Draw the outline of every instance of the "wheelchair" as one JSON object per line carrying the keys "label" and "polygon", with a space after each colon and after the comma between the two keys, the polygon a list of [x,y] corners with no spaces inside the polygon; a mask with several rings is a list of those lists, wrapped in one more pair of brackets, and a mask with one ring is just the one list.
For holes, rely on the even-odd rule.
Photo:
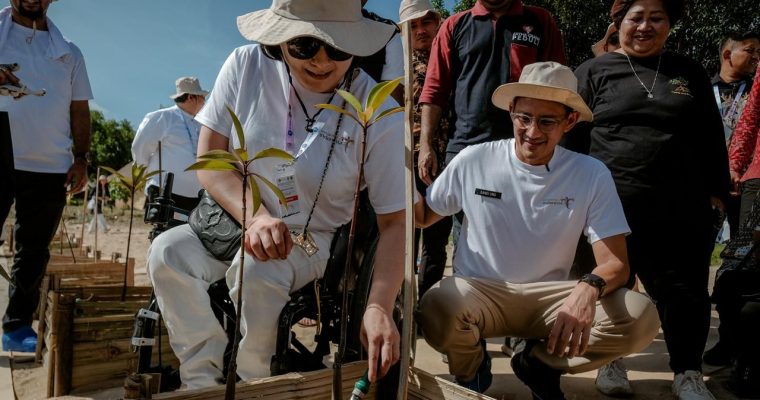
{"label": "wheelchair", "polygon": [[[351,266],[345,288],[343,284],[343,273],[348,252],[347,248],[350,230],[350,223],[343,225],[336,231],[330,246],[330,255],[323,277],[309,283],[292,293],[289,301],[279,315],[276,348],[271,358],[270,371],[272,376],[293,372],[306,372],[327,368],[322,359],[331,352],[331,345],[340,343],[340,326],[344,315],[348,325],[344,363],[367,359],[360,338],[361,324],[371,286],[374,258],[379,236],[375,213],[370,205],[366,190],[361,193]],[[207,292],[212,310],[228,336],[228,344],[225,350],[223,376],[226,377],[235,335],[235,309],[225,278],[211,284]],[[141,349],[138,364],[138,372],[157,371],[169,376],[161,390],[166,391],[178,388],[180,383],[176,371],[168,371],[163,365],[150,366],[151,349]],[[311,350],[297,338],[293,328],[303,317],[317,320],[321,328],[314,338],[315,346]],[[378,393],[387,393],[390,398],[394,397],[398,379],[398,364],[379,382]],[[400,330],[401,318],[400,297],[394,309],[394,318]],[[342,313],[342,303],[344,290],[349,294],[349,309]],[[157,303],[152,300],[148,310],[160,314]],[[136,318],[135,337],[143,335],[145,330],[138,334],[137,327],[145,319]]]}

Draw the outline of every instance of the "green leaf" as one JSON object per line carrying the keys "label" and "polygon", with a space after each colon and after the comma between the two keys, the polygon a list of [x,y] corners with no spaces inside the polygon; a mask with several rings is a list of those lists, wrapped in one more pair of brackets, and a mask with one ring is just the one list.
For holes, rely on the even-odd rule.
{"label": "green leaf", "polygon": [[348,111],[334,105],[328,104],[318,104],[314,107],[321,108],[322,108],[337,112],[348,116],[355,120],[357,123],[361,125],[361,121],[352,113]]}
{"label": "green leaf", "polygon": [[143,180],[147,182],[147,181],[149,178],[158,174],[161,173],[161,170],[156,170],[148,173],[143,177]]}
{"label": "green leaf", "polygon": [[351,93],[341,89],[340,89],[336,92],[343,98],[356,110],[357,114],[362,112],[363,108],[361,104],[357,98],[352,94]]}
{"label": "green leaf", "polygon": [[105,166],[101,166],[100,168],[105,170],[109,172],[110,174],[114,175],[123,183],[127,181],[127,178],[123,175],[121,174],[117,171],[109,167]]}
{"label": "green leaf", "polygon": [[396,107],[389,109],[388,109],[382,112],[373,120],[373,124],[377,122],[386,117],[396,113],[402,112],[404,111],[404,107]]}
{"label": "green leaf", "polygon": [[293,156],[285,151],[275,148],[268,148],[258,152],[251,161],[257,160],[263,158],[268,158],[272,157],[284,159],[290,161],[294,160]]}
{"label": "green leaf", "polygon": [[240,146],[239,148],[246,149],[246,144],[244,134],[242,126],[238,118],[235,114],[231,107],[227,105],[226,107],[233,121],[238,141]]}
{"label": "green leaf", "polygon": [[252,174],[247,176],[248,183],[251,188],[253,203],[253,209],[251,215],[255,214],[261,204],[261,194],[257,184],[254,180]]}
{"label": "green leaf", "polygon": [[216,149],[217,150],[212,150],[203,154],[199,155],[198,158],[204,160],[225,160],[233,162],[237,162],[238,160],[233,154],[229,152],[224,150]]}
{"label": "green leaf", "polygon": [[235,153],[240,161],[243,162],[248,161],[248,154],[247,150],[243,149],[235,149]]}
{"label": "green leaf", "polygon": [[239,171],[236,165],[234,165],[227,161],[217,160],[202,160],[195,163],[186,168],[185,171],[198,170],[204,170],[227,171],[225,170],[234,171]]}
{"label": "green leaf", "polygon": [[281,190],[275,185],[264,177],[255,173],[251,174],[255,176],[265,184],[278,198],[281,204],[283,204],[287,210],[287,202],[285,197]]}
{"label": "green leaf", "polygon": [[379,83],[373,87],[368,96],[366,108],[368,109],[371,108],[375,110],[379,109],[381,106],[396,88],[400,83],[403,77],[400,77],[393,80]]}

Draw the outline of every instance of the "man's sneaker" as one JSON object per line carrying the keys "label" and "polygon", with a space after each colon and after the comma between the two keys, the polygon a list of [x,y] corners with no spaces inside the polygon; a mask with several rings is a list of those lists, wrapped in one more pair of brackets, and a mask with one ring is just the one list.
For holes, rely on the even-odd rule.
{"label": "man's sneaker", "polygon": [[703,361],[707,364],[715,366],[725,366],[730,365],[732,361],[732,357],[729,350],[725,344],[721,341],[717,343],[703,354]]}
{"label": "man's sneaker", "polygon": [[693,370],[688,370],[683,373],[676,374],[674,380],[672,387],[673,394],[680,400],[716,400],[704,383],[703,376],[700,372]]}
{"label": "man's sneaker", "polygon": [[527,344],[524,350],[513,355],[511,361],[511,366],[516,376],[525,384],[530,388],[534,400],[566,400],[560,386],[560,379],[562,371],[553,369],[548,366],[536,358],[529,355],[533,344]]}
{"label": "man's sneaker", "polygon": [[19,329],[9,332],[4,333],[2,339],[3,350],[6,351],[29,352],[36,352],[37,336],[34,330],[30,326],[26,326]]}
{"label": "man's sneaker", "polygon": [[614,397],[625,397],[630,396],[634,393],[627,375],[627,371],[621,359],[617,359],[599,369],[595,383],[598,391],[606,395]]}
{"label": "man's sneaker", "polygon": [[483,393],[491,386],[493,378],[491,370],[491,360],[490,356],[486,350],[485,341],[481,339],[481,345],[483,350],[484,358],[479,366],[474,379],[468,382],[460,381],[455,379],[456,384],[479,393]]}

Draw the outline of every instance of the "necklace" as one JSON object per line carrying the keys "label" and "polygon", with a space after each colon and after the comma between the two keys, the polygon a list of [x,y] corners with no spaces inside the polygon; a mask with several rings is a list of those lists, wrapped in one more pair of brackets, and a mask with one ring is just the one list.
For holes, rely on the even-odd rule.
{"label": "necklace", "polygon": [[650,99],[654,98],[653,91],[656,84],[657,79],[659,72],[662,55],[660,54],[658,59],[658,63],[654,79],[651,88],[647,88],[646,86],[638,75],[634,67],[628,54],[624,52],[623,54],[625,55],[628,61],[630,67],[634,74],[636,78],[647,93],[647,97]]}
{"label": "necklace", "polygon": [[[311,117],[307,111],[306,107],[294,85],[293,86],[292,76],[290,72],[289,66],[285,63],[288,74],[289,83],[291,87],[292,87],[300,106],[303,112],[306,117],[306,131],[310,133],[312,132],[312,128],[319,114],[325,109],[321,108]],[[330,97],[327,102],[327,105],[331,103],[337,91],[333,91],[332,95]]]}

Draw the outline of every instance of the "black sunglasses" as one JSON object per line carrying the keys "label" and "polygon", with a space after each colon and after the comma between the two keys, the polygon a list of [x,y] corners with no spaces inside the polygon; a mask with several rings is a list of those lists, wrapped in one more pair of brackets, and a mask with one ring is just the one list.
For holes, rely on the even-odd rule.
{"label": "black sunglasses", "polygon": [[353,57],[353,55],[337,49],[316,38],[310,37],[299,37],[290,40],[286,43],[289,55],[294,58],[302,60],[307,60],[313,58],[318,53],[320,48],[324,47],[329,58],[336,61],[345,61]]}

